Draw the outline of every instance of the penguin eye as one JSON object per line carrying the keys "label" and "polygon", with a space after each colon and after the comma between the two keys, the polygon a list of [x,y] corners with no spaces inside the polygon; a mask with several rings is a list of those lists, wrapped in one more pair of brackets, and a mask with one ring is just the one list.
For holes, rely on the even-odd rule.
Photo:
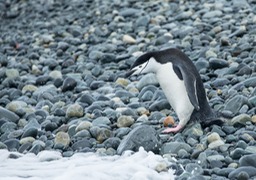
{"label": "penguin eye", "polygon": [[142,68],[142,65],[140,65],[139,68]]}

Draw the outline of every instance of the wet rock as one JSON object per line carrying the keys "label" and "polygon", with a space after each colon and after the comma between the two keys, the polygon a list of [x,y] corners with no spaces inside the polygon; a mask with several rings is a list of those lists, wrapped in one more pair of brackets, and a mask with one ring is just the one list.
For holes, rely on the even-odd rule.
{"label": "wet rock", "polygon": [[191,146],[185,143],[181,142],[168,142],[170,143],[165,143],[161,148],[161,154],[168,154],[166,153],[178,154],[179,150],[182,149],[186,150],[187,152],[191,152],[192,150]]}
{"label": "wet rock", "polygon": [[64,92],[72,90],[76,87],[77,83],[78,82],[74,79],[70,77],[67,77],[64,81],[63,83],[62,90]]}
{"label": "wet rock", "polygon": [[15,123],[17,123],[19,119],[19,116],[14,113],[11,111],[2,107],[0,107],[0,119],[1,119],[3,118]]}
{"label": "wet rock", "polygon": [[256,168],[256,154],[252,154],[250,155],[246,155],[240,158],[239,161],[240,166],[251,166]]}
{"label": "wet rock", "polygon": [[141,147],[141,146],[147,151],[159,152],[160,142],[160,140],[155,130],[151,127],[147,125],[142,125],[144,126],[139,126],[133,129],[121,142],[117,150],[117,153],[120,154],[126,150],[129,150],[138,151],[139,147]]}
{"label": "wet rock", "polygon": [[66,148],[67,148],[70,143],[70,138],[68,133],[62,132],[58,132],[55,137],[54,142],[55,144],[55,148],[59,149]]}

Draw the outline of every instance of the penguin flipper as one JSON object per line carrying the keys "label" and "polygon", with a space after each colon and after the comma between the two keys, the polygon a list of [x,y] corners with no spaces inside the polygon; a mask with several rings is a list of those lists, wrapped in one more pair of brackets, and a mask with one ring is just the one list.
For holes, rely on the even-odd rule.
{"label": "penguin flipper", "polygon": [[174,66],[173,68],[175,72],[179,78],[180,79],[184,81],[185,86],[189,99],[191,103],[197,111],[200,110],[199,101],[198,103],[197,84],[197,80],[194,74],[187,70],[187,72],[185,69],[178,66]]}

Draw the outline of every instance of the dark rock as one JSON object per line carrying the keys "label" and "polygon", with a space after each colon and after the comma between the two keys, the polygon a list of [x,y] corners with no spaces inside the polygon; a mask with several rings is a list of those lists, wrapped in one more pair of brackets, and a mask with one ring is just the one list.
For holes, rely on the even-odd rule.
{"label": "dark rock", "polygon": [[137,27],[143,26],[144,27],[148,25],[150,20],[150,16],[146,16],[148,15],[144,16],[141,16],[136,20],[135,25]]}
{"label": "dark rock", "polygon": [[118,13],[122,16],[125,17],[129,17],[138,15],[141,11],[138,9],[130,8],[126,8],[122,10]]}
{"label": "dark rock", "polygon": [[25,130],[21,138],[29,137],[33,137],[36,138],[38,133],[38,129],[34,127],[30,127],[32,128],[27,128],[29,129]]}
{"label": "dark rock", "polygon": [[255,87],[256,85],[256,77],[251,77],[247,79],[242,83],[247,87]]}
{"label": "dark rock", "polygon": [[250,155],[246,155],[240,158],[239,161],[240,166],[251,166],[256,168],[256,154],[252,154]]}
{"label": "dark rock", "polygon": [[86,103],[89,105],[91,105],[94,101],[95,103],[95,99],[89,94],[84,94],[79,98],[79,102]]}
{"label": "dark rock", "polygon": [[105,148],[110,148],[117,149],[121,142],[122,141],[118,138],[116,137],[112,137],[104,141],[104,143],[103,143]]}
{"label": "dark rock", "polygon": [[7,133],[11,132],[15,130],[17,126],[15,123],[11,122],[5,122],[0,128],[0,132],[3,133]]}
{"label": "dark rock", "polygon": [[236,115],[239,111],[242,106],[247,102],[247,98],[245,98],[245,97],[241,95],[236,95],[238,96],[235,96],[228,101],[225,106],[224,110],[230,111],[234,113]]}
{"label": "dark rock", "polygon": [[26,144],[22,144],[18,150],[18,152],[23,153],[24,153],[28,152],[31,147],[32,147],[32,143],[24,143]]}
{"label": "dark rock", "polygon": [[90,85],[91,90],[95,90],[103,86],[104,86],[105,82],[103,81],[93,81]]}
{"label": "dark rock", "polygon": [[42,75],[44,76],[39,76],[36,80],[36,85],[45,85],[50,79],[51,78],[47,75]]}
{"label": "dark rock", "polygon": [[20,145],[19,140],[15,139],[11,139],[4,141],[4,143],[7,147],[9,151],[17,151],[19,149]]}
{"label": "dark rock", "polygon": [[17,123],[20,118],[19,117],[19,116],[12,112],[2,107],[0,107],[0,119],[5,118],[3,119],[7,119],[7,120],[12,122]]}
{"label": "dark rock", "polygon": [[139,150],[139,147],[143,147],[146,151],[152,151],[156,153],[159,152],[160,143],[160,139],[155,130],[151,127],[147,125],[142,125],[144,126],[139,126],[133,129],[121,142],[117,150],[117,153],[120,154],[126,150],[130,150],[137,151]]}
{"label": "dark rock", "polygon": [[[245,166],[244,167],[240,167],[231,172],[228,176],[229,179],[234,179],[238,178],[239,175],[241,178],[242,174],[239,173],[243,173],[241,172],[246,173],[247,173],[249,177],[251,177],[256,176],[256,169],[255,167]],[[247,176],[246,174],[245,176]]]}
{"label": "dark rock", "polygon": [[63,83],[62,90],[64,92],[72,90],[76,87],[77,83],[78,82],[74,79],[70,77],[67,77],[64,81]]}
{"label": "dark rock", "polygon": [[43,150],[43,147],[39,144],[34,144],[30,150],[28,151],[31,153],[33,153],[37,155],[39,152]]}
{"label": "dark rock", "polygon": [[214,69],[218,69],[228,67],[229,65],[227,61],[220,59],[211,58],[209,61],[210,68]]}
{"label": "dark rock", "polygon": [[242,157],[242,156],[246,154],[245,150],[240,148],[236,148],[236,149],[230,152],[230,157],[234,159],[238,159]]}
{"label": "dark rock", "polygon": [[160,111],[166,109],[170,109],[171,107],[168,101],[166,100],[168,99],[161,99],[163,100],[156,101],[150,105],[149,110],[152,111]]}
{"label": "dark rock", "polygon": [[173,154],[178,154],[178,151],[181,149],[183,149],[187,151],[187,152],[191,152],[192,150],[191,146],[185,143],[181,142],[167,142],[169,143],[165,143],[161,148],[161,154],[166,154],[170,153]]}
{"label": "dark rock", "polygon": [[84,140],[80,140],[74,143],[71,147],[74,151],[79,151],[87,147],[91,148],[92,146],[92,142],[91,144],[90,140],[86,139],[82,139]]}

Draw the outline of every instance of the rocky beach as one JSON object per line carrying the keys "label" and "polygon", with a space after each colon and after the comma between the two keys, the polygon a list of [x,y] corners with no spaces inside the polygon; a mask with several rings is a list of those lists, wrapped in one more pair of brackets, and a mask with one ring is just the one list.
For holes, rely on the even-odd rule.
{"label": "rocky beach", "polygon": [[[154,1],[118,0],[65,0],[61,1],[51,0],[8,0],[0,2],[0,153],[0,160],[0,178],[6,179],[10,176],[14,179],[23,176],[19,174],[13,176],[9,164],[15,164],[15,160],[22,164],[19,159],[31,154],[40,160],[40,154],[44,154],[42,162],[64,159],[73,159],[77,156],[87,156],[120,159],[118,165],[133,162],[129,160],[122,161],[123,156],[130,151],[133,160],[146,164],[133,157],[151,157],[147,160],[157,161],[156,165],[145,165],[152,168],[152,176],[136,176],[132,179],[146,179],[215,180],[237,179],[247,180],[256,178],[256,29],[256,0],[221,0],[181,1],[158,0]],[[139,55],[149,51],[165,49],[170,47],[182,50],[194,63],[202,78],[210,105],[224,121],[223,126],[213,125],[209,127],[203,127],[197,122],[190,123],[181,132],[174,134],[162,134],[166,117],[172,117],[178,120],[159,85],[154,74],[143,75],[126,78],[125,74]],[[100,173],[95,172],[91,179],[111,178]],[[123,173],[123,177],[118,174],[123,179],[131,179],[129,175]],[[99,171],[105,172],[109,167],[100,167]],[[113,177],[121,170],[116,167]],[[24,177],[33,177],[35,174],[25,174]],[[87,161],[94,162],[98,160],[93,158]],[[146,169],[137,167],[142,173]],[[85,179],[85,174],[79,178]]]}

